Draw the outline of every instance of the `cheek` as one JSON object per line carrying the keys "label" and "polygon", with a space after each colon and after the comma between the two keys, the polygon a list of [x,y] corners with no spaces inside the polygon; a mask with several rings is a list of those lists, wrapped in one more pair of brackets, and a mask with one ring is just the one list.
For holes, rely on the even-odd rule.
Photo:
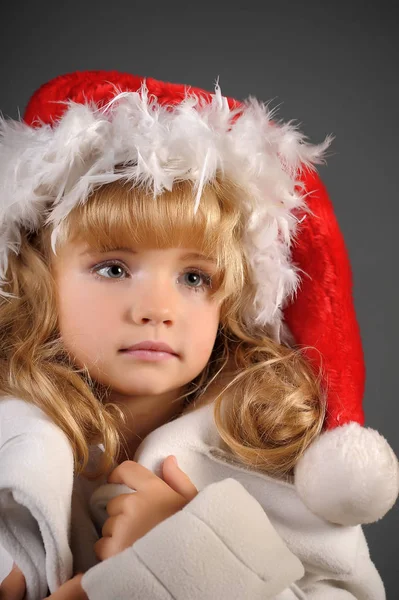
{"label": "cheek", "polygon": [[192,339],[191,343],[192,349],[199,356],[208,358],[212,351],[216,338],[219,321],[219,311],[209,309],[200,314],[194,314],[192,317]]}
{"label": "cheek", "polygon": [[105,341],[106,335],[112,331],[112,316],[114,312],[109,310],[109,307],[105,297],[86,288],[83,293],[82,286],[73,280],[60,282],[59,288],[58,305],[59,322],[60,332],[66,345],[71,346],[75,348],[80,347],[84,348],[93,344],[100,344]]}

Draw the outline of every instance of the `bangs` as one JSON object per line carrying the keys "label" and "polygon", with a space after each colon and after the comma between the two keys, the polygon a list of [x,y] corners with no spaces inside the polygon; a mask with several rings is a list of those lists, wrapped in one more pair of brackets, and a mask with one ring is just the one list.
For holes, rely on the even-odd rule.
{"label": "bangs", "polygon": [[243,227],[241,214],[238,205],[226,184],[216,182],[204,186],[197,212],[194,216],[195,193],[191,183],[187,181],[175,183],[171,192],[167,190],[155,198],[150,192],[126,182],[118,181],[101,186],[93,191],[85,203],[74,208],[63,222],[57,244],[63,244],[70,240],[82,240],[95,251],[106,252],[118,247],[135,247],[141,250],[179,248],[193,249],[216,262],[218,285],[217,297],[225,297],[242,289],[244,282],[244,269],[241,239]]}

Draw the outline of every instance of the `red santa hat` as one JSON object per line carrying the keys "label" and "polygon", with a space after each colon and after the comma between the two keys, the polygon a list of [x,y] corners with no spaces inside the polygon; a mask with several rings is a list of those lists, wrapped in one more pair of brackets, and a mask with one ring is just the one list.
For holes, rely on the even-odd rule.
{"label": "red santa hat", "polygon": [[164,82],[114,71],[86,71],[59,76],[39,88],[28,103],[23,122],[0,119],[0,294],[9,295],[3,288],[10,250],[18,254],[21,227],[34,231],[46,223],[53,224],[52,244],[54,249],[60,225],[73,207],[84,201],[95,186],[123,178],[152,190],[155,197],[178,180],[190,180],[194,183],[196,212],[204,185],[220,172],[249,192],[241,199],[241,208],[247,216],[246,248],[257,295],[246,311],[248,327],[268,327],[276,340],[314,348],[305,351],[316,371],[321,365],[328,394],[327,414],[323,434],[304,452],[295,469],[295,486],[304,503],[316,514],[334,523],[349,525],[372,522],[381,518],[395,503],[399,489],[398,460],[386,440],[374,430],[365,427],[362,406],[365,371],[361,340],[352,297],[352,276],[346,247],[326,190],[313,167],[321,161],[331,138],[318,145],[311,145],[292,123],[276,123],[267,107],[253,98],[241,102],[222,96],[218,83],[213,93],[189,86]]}

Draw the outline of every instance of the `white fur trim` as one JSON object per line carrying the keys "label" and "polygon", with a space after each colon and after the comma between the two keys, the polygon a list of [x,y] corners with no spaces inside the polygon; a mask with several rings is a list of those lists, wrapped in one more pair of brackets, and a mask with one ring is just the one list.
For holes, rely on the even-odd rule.
{"label": "white fur trim", "polygon": [[[107,106],[99,108],[93,103],[85,105],[67,101],[68,108],[57,124],[33,128],[22,122],[0,119],[0,292],[7,268],[9,250],[18,253],[20,244],[20,225],[35,231],[46,222],[54,225],[52,244],[54,250],[60,225],[75,205],[84,202],[95,186],[123,178],[152,190],[154,198],[178,180],[190,180],[195,184],[196,196],[193,206],[197,209],[203,185],[214,178],[218,171],[248,192],[242,199],[242,208],[248,219],[246,247],[257,290],[254,306],[249,308],[248,322],[254,321],[257,325],[270,324],[279,335],[282,302],[295,293],[299,280],[296,268],[290,264],[290,245],[297,221],[292,209],[305,206],[305,195],[294,190],[301,168],[323,162],[323,154],[333,139],[329,135],[321,145],[310,145],[292,122],[275,124],[268,108],[253,98],[246,100],[243,107],[231,112],[217,83],[211,103],[205,103],[188,88],[186,98],[171,110],[159,104],[144,83],[138,92],[118,92]],[[232,119],[237,112],[243,112],[233,124]],[[117,164],[125,165],[115,173]]]}
{"label": "white fur trim", "polygon": [[331,522],[344,525],[355,525],[375,522],[383,517],[396,501],[399,491],[399,471],[398,460],[388,443],[377,431],[363,427],[353,422],[324,433],[309,447],[302,458],[298,461],[295,471],[295,486],[302,500],[313,513]]}

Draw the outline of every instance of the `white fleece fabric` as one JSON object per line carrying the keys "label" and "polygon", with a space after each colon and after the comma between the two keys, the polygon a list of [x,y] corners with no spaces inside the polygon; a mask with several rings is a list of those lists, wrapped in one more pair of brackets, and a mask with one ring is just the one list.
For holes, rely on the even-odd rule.
{"label": "white fleece fabric", "polygon": [[[361,527],[334,525],[312,514],[299,497],[294,486],[246,468],[232,458],[220,437],[213,420],[213,405],[208,405],[184,415],[150,433],[138,448],[134,459],[158,475],[165,457],[174,453],[181,468],[191,479],[200,492],[185,508],[158,525],[124,552],[99,563],[93,549],[107,515],[105,507],[111,497],[131,490],[123,486],[73,477],[73,456],[66,437],[40,409],[16,398],[0,399],[0,581],[7,575],[14,560],[23,571],[27,582],[27,600],[40,600],[75,573],[84,572],[82,584],[90,600],[200,600],[242,600],[246,597],[250,600],[385,600],[384,586],[370,557],[366,541]],[[94,447],[90,459],[95,462],[102,448]]]}

